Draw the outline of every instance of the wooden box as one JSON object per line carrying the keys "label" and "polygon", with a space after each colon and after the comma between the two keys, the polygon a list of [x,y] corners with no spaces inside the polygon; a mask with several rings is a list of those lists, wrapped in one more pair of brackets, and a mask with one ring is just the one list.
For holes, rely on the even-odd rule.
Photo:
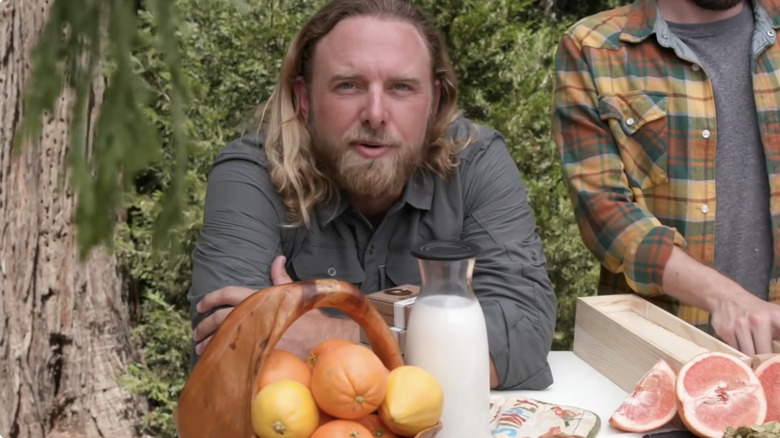
{"label": "wooden box", "polygon": [[367,297],[390,327],[396,327],[400,329],[405,329],[416,298],[419,293],[419,286],[408,284],[368,294]]}
{"label": "wooden box", "polygon": [[751,358],[710,335],[657,306],[635,295],[622,294],[578,298],[574,334],[574,353],[623,389],[630,393],[644,374],[661,358],[667,361],[675,372],[679,371],[682,365],[698,354],[709,351],[725,352],[737,356],[750,366]]}

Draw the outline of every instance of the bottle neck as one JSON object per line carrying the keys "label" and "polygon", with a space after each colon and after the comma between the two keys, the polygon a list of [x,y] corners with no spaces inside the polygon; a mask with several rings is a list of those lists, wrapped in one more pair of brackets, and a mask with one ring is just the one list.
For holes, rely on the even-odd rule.
{"label": "bottle neck", "polygon": [[472,276],[475,260],[471,259],[448,261],[418,259],[421,275],[421,284],[420,297],[437,294],[441,294],[462,296],[472,298],[476,298],[472,290],[471,285]]}

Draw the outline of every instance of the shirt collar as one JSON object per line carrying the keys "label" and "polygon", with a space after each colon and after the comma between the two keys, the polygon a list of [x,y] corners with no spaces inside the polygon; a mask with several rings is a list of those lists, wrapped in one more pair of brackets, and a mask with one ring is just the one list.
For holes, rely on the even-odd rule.
{"label": "shirt collar", "polygon": [[332,221],[344,213],[350,206],[349,200],[345,193],[340,192],[331,196],[327,199],[314,207],[315,215],[320,226],[323,227],[327,225]]}
{"label": "shirt collar", "polygon": [[[762,16],[769,19],[773,28],[780,28],[780,0],[762,0],[755,2],[754,9],[756,17],[758,18]],[[760,10],[763,14],[759,13]]]}
{"label": "shirt collar", "polygon": [[620,36],[620,41],[637,43],[643,40],[655,32],[656,21],[658,17],[657,5],[655,0],[642,0],[634,2],[628,12],[626,23]]}
{"label": "shirt collar", "polygon": [[434,186],[434,178],[430,171],[422,169],[415,173],[415,174],[406,186],[402,197],[402,201],[418,209],[425,210],[430,210],[433,202]]}
{"label": "shirt collar", "polygon": [[[391,211],[396,210],[405,204],[408,204],[415,208],[422,210],[430,210],[433,202],[434,186],[434,178],[430,171],[424,170],[420,170],[414,174],[405,187],[401,198],[395,206],[391,207]],[[322,227],[326,226],[331,222],[346,212],[351,206],[348,196],[343,191],[331,197],[317,205],[314,210],[317,221]]]}

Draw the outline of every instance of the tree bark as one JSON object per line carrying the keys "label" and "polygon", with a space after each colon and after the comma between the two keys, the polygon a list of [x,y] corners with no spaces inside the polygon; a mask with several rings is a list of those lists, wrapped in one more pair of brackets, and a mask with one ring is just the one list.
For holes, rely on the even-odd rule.
{"label": "tree bark", "polygon": [[[117,383],[117,377],[123,373],[133,355],[127,336],[131,325],[128,289],[115,257],[102,250],[94,250],[85,262],[80,262],[73,221],[77,197],[70,188],[66,159],[69,148],[72,94],[63,91],[54,114],[45,117],[39,146],[25,144],[18,153],[12,153],[12,138],[20,123],[23,92],[31,70],[31,53],[47,17],[52,0],[0,0],[0,435],[6,438],[38,438],[58,436],[117,437],[136,437],[141,404]],[[104,83],[101,77],[94,82],[89,118],[93,123],[102,101]]]}

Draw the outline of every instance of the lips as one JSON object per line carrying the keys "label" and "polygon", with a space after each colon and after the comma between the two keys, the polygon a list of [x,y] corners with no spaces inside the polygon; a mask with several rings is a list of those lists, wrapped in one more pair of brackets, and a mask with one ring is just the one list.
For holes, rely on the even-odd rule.
{"label": "lips", "polygon": [[382,144],[378,143],[368,142],[353,142],[351,144],[354,150],[360,155],[366,158],[373,158],[371,159],[379,158],[391,152],[393,148],[392,146]]}

